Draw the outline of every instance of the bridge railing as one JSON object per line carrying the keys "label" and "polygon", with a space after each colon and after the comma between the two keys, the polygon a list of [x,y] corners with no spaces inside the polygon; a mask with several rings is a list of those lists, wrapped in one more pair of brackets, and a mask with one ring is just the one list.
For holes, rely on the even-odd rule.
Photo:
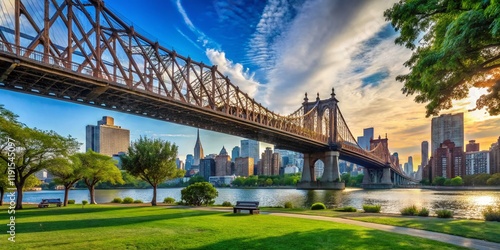
{"label": "bridge railing", "polygon": [[[241,107],[235,106],[231,106],[227,107],[224,105],[214,110],[210,107],[201,107],[211,110],[254,122],[301,136],[326,144],[328,141],[328,136],[314,131],[303,126],[303,118],[299,119],[295,116],[288,117],[276,114],[263,107],[257,106],[247,110]],[[88,77],[100,79],[124,88],[130,89],[130,85],[127,80],[120,76],[116,75],[109,75],[99,70],[84,65],[35,50],[31,50],[9,43],[0,40],[0,52],[11,54],[53,67],[63,70],[84,75]],[[156,86],[149,86],[142,84],[137,84],[134,89],[167,98],[179,101],[184,101],[178,96],[172,97],[164,88],[160,88]],[[228,112],[231,110],[239,110],[239,112]],[[189,105],[198,105],[188,102]],[[313,114],[305,114],[306,116]]]}

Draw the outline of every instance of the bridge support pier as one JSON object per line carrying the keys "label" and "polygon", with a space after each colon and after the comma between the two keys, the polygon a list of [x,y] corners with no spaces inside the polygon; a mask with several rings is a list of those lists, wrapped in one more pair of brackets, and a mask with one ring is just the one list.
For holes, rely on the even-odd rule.
{"label": "bridge support pier", "polygon": [[[311,154],[304,154],[304,163],[301,182],[297,184],[297,189],[314,189],[337,190],[341,190],[345,189],[345,183],[341,182],[340,178],[339,165],[339,151],[328,151],[326,152],[317,153]],[[320,181],[317,182],[314,169],[314,163],[318,160],[322,160],[324,164],[324,171]]]}
{"label": "bridge support pier", "polygon": [[373,169],[367,168],[365,167],[363,171],[364,171],[364,179],[363,177],[362,187],[365,189],[389,189],[393,187],[393,184],[391,180],[391,171],[390,167],[388,167],[380,169]]}

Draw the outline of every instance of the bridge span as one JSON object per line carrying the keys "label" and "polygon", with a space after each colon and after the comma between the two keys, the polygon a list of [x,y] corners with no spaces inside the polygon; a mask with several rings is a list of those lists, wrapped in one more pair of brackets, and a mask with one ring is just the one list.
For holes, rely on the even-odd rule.
{"label": "bridge span", "polygon": [[[35,95],[122,112],[238,136],[274,144],[278,148],[304,153],[304,168],[299,188],[322,189],[343,189],[344,185],[340,179],[338,160],[343,159],[364,166],[365,176],[363,183],[364,188],[389,188],[395,185],[417,182],[407,176],[392,158],[388,148],[388,138],[372,140],[370,152],[363,150],[357,143],[349,129],[338,106],[338,102],[333,88],[329,98],[321,100],[319,96],[310,101],[306,95],[302,104],[296,111],[288,115],[278,114],[263,106],[245,93],[214,66],[210,66],[181,55],[142,35],[107,8],[102,0],[43,0],[39,1],[3,0],[0,7],[0,88]],[[314,163],[321,159],[325,164],[324,174],[319,183],[314,175]]]}

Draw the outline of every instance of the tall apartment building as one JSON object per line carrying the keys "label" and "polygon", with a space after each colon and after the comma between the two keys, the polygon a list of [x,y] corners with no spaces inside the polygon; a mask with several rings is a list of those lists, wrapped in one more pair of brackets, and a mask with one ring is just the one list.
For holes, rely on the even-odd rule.
{"label": "tall apartment building", "polygon": [[86,125],[86,150],[90,149],[94,151],[105,155],[112,156],[121,152],[128,152],[128,148],[130,145],[130,131],[119,126],[114,125],[114,118],[108,116],[104,116],[101,120],[97,122],[97,125]]}
{"label": "tall apartment building", "polygon": [[235,159],[235,175],[239,176],[246,177],[254,175],[254,159],[250,157],[239,157]]}
{"label": "tall apartment building", "polygon": [[363,136],[360,136],[357,138],[359,146],[364,149],[366,150],[370,150],[370,140],[373,139],[374,139],[374,128],[372,127],[370,128],[364,128],[363,131]]}
{"label": "tall apartment building", "polygon": [[254,165],[255,163],[256,165],[260,158],[260,149],[259,142],[254,140],[241,140],[241,150],[240,157],[250,157],[254,159]]}
{"label": "tall apartment building", "polygon": [[258,172],[259,175],[280,175],[281,157],[279,153],[273,153],[273,150],[269,147],[267,147],[265,151],[261,154],[261,159],[259,163],[259,167]]}
{"label": "tall apartment building", "polygon": [[216,174],[216,164],[214,159],[209,158],[205,158],[200,160],[199,169],[200,169],[199,174],[206,180],[204,181],[209,181],[209,177],[217,175]]}
{"label": "tall apartment building", "polygon": [[473,151],[465,152],[465,173],[466,175],[470,175],[484,173],[490,174],[490,166],[489,151],[485,150],[481,151]]}
{"label": "tall apartment building", "polygon": [[464,147],[464,113],[459,113],[457,114],[447,114],[441,115],[437,117],[432,118],[431,129],[431,154],[434,154],[436,151],[445,140],[449,140],[454,143],[455,147]]}
{"label": "tall apartment building", "polygon": [[200,160],[204,158],[204,154],[203,149],[200,138],[199,134],[199,130],[198,128],[197,134],[197,138],[194,149],[194,164],[192,165],[199,165],[200,161]]}
{"label": "tall apartment building", "polygon": [[421,166],[422,168],[426,166],[428,164],[429,158],[429,143],[427,141],[423,141],[421,144]]}
{"label": "tall apartment building", "polygon": [[231,173],[231,159],[226,150],[224,146],[220,152],[215,158],[215,176],[223,176],[230,175]]}
{"label": "tall apartment building", "polygon": [[190,170],[194,164],[194,156],[191,154],[187,154],[186,157],[185,164],[185,168],[186,170]]}
{"label": "tall apartment building", "polygon": [[490,148],[490,156],[489,154],[490,162],[490,174],[500,173],[500,137],[499,137],[497,142],[493,143]]}
{"label": "tall apartment building", "polygon": [[447,178],[453,178],[457,176],[465,176],[465,162],[463,148],[461,147],[456,147],[454,143],[450,140],[446,140],[442,143],[441,143],[439,148],[437,148],[432,159],[431,167],[432,171],[432,179],[439,176]]}

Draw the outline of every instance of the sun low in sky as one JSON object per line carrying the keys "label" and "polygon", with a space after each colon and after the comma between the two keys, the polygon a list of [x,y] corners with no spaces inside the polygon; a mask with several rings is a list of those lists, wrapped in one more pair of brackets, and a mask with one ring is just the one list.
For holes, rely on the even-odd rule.
{"label": "sun low in sky", "polygon": [[[287,114],[299,108],[306,92],[313,96],[319,93],[320,98],[329,98],[333,86],[340,108],[354,136],[362,135],[363,128],[374,127],[376,136],[388,134],[390,152],[398,152],[402,164],[412,155],[415,167],[420,164],[420,146],[422,141],[430,141],[431,119],[425,117],[425,104],[414,103],[412,96],[404,96],[401,91],[403,84],[395,80],[397,75],[406,74],[409,70],[402,65],[411,56],[411,51],[394,43],[397,34],[389,23],[384,20],[383,12],[393,5],[395,1],[346,1],[336,0],[282,1],[278,0],[258,1],[228,0],[198,1],[169,1],[151,0],[125,4],[119,0],[106,0],[105,5],[134,27],[136,31],[185,56],[204,63],[218,66],[218,70],[229,77],[234,84],[267,107],[279,113]],[[85,143],[85,125],[95,123],[103,116],[113,116],[116,124],[131,130],[131,139],[135,140],[141,135],[163,138],[179,145],[179,158],[184,159],[186,154],[192,154],[196,138],[196,129],[156,120],[7,91],[0,90],[0,103],[20,116],[20,120],[29,126],[58,132],[63,135],[70,134],[81,142]],[[483,110],[470,111],[482,89],[471,89],[469,99],[457,101],[452,109],[441,113],[465,112],[465,141],[474,139],[481,144],[481,149],[486,150],[500,135],[500,117],[491,117]],[[206,154],[218,153],[223,146],[229,149],[238,145],[241,138],[201,130],[202,143]]]}

